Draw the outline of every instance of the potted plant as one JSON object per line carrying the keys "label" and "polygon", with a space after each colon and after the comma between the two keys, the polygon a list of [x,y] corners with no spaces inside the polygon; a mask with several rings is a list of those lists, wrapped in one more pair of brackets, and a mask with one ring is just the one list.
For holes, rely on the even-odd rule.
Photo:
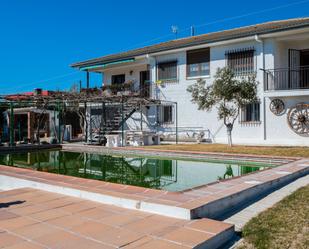
{"label": "potted plant", "polygon": [[105,85],[102,87],[103,95],[104,96],[111,96],[112,94],[112,92],[109,85]]}

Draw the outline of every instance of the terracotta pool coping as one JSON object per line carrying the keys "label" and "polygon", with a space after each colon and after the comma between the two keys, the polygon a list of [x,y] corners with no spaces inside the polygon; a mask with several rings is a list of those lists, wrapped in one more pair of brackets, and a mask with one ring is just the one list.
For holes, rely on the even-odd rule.
{"label": "terracotta pool coping", "polygon": [[62,144],[63,147],[70,146],[83,147],[98,148],[106,150],[115,151],[133,151],[154,152],[158,152],[181,154],[208,155],[232,156],[241,157],[265,158],[270,159],[274,158],[277,159],[281,159],[292,160],[301,159],[304,157],[293,157],[269,155],[244,154],[242,153],[228,153],[218,152],[196,151],[191,151],[173,150],[157,149],[153,148],[141,147],[113,147],[109,148],[105,147],[92,145],[76,144]]}
{"label": "terracotta pool coping", "polygon": [[137,147],[119,147],[109,148],[100,146],[77,144],[62,144],[62,150],[66,151],[77,152],[81,152],[111,154],[117,154],[137,156],[162,157],[182,159],[207,160],[217,160],[219,161],[228,160],[232,161],[233,160],[253,162],[262,162],[271,163],[275,165],[279,165],[285,163],[291,162],[297,160],[304,159],[301,157],[294,157],[274,156],[264,155],[244,154],[240,154],[212,152],[185,151],[175,150],[150,149]]}
{"label": "terracotta pool coping", "polygon": [[52,193],[30,188],[21,188],[7,191],[0,192],[0,243],[0,248],[93,248],[163,248],[183,249],[188,248],[219,248],[234,236],[234,225],[209,219],[183,220],[156,215],[89,201],[60,194]]}
{"label": "terracotta pool coping", "polygon": [[163,152],[167,153],[184,154],[204,155],[208,155],[217,156],[215,155],[234,157],[240,157],[259,158],[274,159],[278,159],[293,160],[302,159],[302,157],[290,157],[282,156],[262,155],[251,154],[233,153],[212,152],[195,151],[191,151],[173,150],[155,149],[136,147],[138,148],[132,147],[114,147],[116,148],[112,148],[112,150],[120,150],[131,151],[129,150],[136,151]]}
{"label": "terracotta pool coping", "polygon": [[20,152],[24,152],[35,151],[45,149],[43,150],[56,149],[62,148],[62,146],[58,144],[43,144],[39,145],[33,144],[20,144],[22,145],[17,145],[12,147],[6,146],[1,146],[0,149],[0,153],[4,154],[5,153]]}
{"label": "terracotta pool coping", "polygon": [[[284,165],[231,179],[222,181],[181,192],[171,192],[140,187],[112,183],[69,176],[55,174],[7,166],[0,166],[0,175],[31,181],[36,187],[48,185],[64,189],[78,190],[86,197],[92,193],[98,195],[103,196],[108,204],[116,201],[115,205],[124,206],[135,209],[157,213],[169,216],[180,217],[187,219],[193,218],[202,215],[206,217],[211,217],[219,215],[219,209],[222,213],[224,205],[214,208],[214,210],[205,210],[206,206],[218,205],[223,203],[232,204],[231,199],[236,200],[233,202],[241,201],[244,197],[249,198],[247,195],[250,194],[250,198],[261,193],[273,187],[277,184],[283,184],[287,181],[297,178],[305,174],[309,173],[309,159],[302,159]],[[107,199],[110,197],[115,198],[111,200]],[[213,213],[217,210],[217,214]]]}

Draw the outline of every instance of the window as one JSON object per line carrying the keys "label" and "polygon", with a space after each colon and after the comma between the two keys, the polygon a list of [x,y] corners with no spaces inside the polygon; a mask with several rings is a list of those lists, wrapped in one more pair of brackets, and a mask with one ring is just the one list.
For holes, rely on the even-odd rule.
{"label": "window", "polygon": [[245,49],[237,51],[229,51],[226,53],[227,61],[227,66],[233,70],[236,75],[242,75],[249,74],[254,72],[254,49],[249,48],[251,49]]}
{"label": "window", "polygon": [[158,80],[161,81],[177,81],[177,61],[173,61],[171,62],[166,62],[160,63],[157,65],[158,75]]}
{"label": "window", "polygon": [[117,84],[123,84],[125,81],[125,74],[122,74],[118,75],[112,75],[111,81],[112,85]]}
{"label": "window", "polygon": [[253,103],[245,105],[242,109],[241,114],[241,122],[260,122],[260,104],[258,101],[257,103]]}
{"label": "window", "polygon": [[174,122],[173,107],[172,105],[163,105],[165,106],[160,106],[159,117],[159,123],[164,124],[172,124]]}
{"label": "window", "polygon": [[203,49],[193,50],[187,52],[187,77],[193,77],[208,76],[210,73],[210,50],[208,47],[207,49]]}

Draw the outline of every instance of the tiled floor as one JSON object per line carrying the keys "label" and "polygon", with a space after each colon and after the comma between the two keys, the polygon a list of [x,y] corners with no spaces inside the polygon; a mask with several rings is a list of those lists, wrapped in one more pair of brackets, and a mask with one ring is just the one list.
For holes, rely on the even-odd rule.
{"label": "tiled floor", "polygon": [[53,248],[125,248],[193,248],[215,238],[220,234],[233,231],[233,226],[225,223],[207,219],[203,219],[190,221],[165,217],[148,213],[126,209],[110,205],[106,205],[53,193],[27,188],[0,192],[0,248],[20,248],[24,249]]}

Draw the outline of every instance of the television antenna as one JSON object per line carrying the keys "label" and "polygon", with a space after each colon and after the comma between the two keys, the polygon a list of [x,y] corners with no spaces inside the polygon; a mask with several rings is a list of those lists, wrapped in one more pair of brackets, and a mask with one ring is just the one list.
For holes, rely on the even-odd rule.
{"label": "television antenna", "polygon": [[172,25],[171,28],[173,35],[174,33],[177,40],[177,38],[179,29],[178,26],[174,25]]}

